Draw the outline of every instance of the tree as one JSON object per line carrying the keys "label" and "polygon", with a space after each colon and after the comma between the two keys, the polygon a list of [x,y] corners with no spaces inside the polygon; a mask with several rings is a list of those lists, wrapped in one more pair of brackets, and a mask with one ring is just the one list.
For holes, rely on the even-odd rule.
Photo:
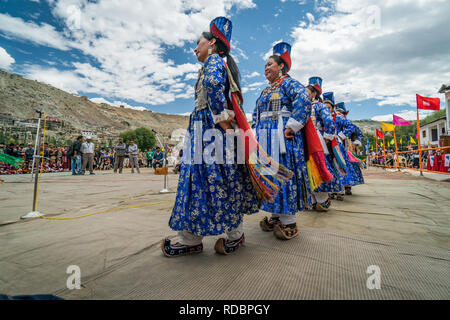
{"label": "tree", "polygon": [[153,132],[149,129],[141,127],[134,130],[128,130],[123,132],[119,135],[124,141],[127,145],[132,139],[137,144],[140,150],[147,149],[152,149],[156,144],[156,139]]}

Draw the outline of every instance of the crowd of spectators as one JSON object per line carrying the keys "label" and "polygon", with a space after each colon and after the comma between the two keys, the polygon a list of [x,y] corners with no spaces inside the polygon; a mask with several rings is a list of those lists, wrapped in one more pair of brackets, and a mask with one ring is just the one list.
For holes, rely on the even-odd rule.
{"label": "crowd of spectators", "polygon": [[[159,147],[141,150],[132,140],[127,146],[120,137],[119,142],[111,148],[101,147],[97,147],[90,137],[79,136],[70,146],[63,147],[59,147],[46,143],[44,145],[44,154],[42,168],[42,172],[68,172],[72,171],[72,175],[84,175],[88,170],[90,174],[95,174],[95,171],[113,170],[122,173],[123,168],[130,168],[133,174],[135,170],[140,174],[140,168],[147,167],[155,168],[164,166],[165,153]],[[0,162],[0,174],[20,174],[31,173],[34,154],[35,150],[32,144],[25,145],[21,144],[10,143],[8,144],[0,144],[0,153],[4,153],[16,158],[24,159],[19,169],[7,163]]]}

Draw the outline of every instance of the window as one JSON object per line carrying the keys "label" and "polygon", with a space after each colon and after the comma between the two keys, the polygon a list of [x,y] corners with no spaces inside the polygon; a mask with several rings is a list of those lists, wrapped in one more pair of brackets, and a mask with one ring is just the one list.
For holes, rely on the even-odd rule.
{"label": "window", "polygon": [[423,134],[423,138],[426,138],[426,131],[424,129]]}
{"label": "window", "polygon": [[431,129],[431,137],[432,137],[431,141],[437,141],[438,139],[438,132],[436,127],[435,129]]}
{"label": "window", "polygon": [[441,129],[441,133],[444,134],[445,134],[445,127],[442,127]]}

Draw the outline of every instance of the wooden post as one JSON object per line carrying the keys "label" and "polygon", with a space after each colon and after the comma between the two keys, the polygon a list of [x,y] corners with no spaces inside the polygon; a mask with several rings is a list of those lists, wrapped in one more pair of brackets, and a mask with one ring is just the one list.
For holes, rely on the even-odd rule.
{"label": "wooden post", "polygon": [[393,129],[394,134],[395,148],[396,152],[397,164],[397,169],[400,170],[399,167],[399,160],[398,151],[396,138],[395,127],[394,125],[394,131]]}
{"label": "wooden post", "polygon": [[420,175],[423,176],[423,172],[422,155],[422,150],[420,136],[421,136],[420,131],[420,127],[419,112],[417,107],[417,133],[418,143],[419,157]]}

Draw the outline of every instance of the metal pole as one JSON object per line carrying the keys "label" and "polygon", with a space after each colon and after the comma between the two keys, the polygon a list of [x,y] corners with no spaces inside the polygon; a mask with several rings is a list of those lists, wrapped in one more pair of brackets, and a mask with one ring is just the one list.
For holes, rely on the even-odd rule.
{"label": "metal pole", "polygon": [[152,129],[153,132],[155,133],[156,137],[161,145],[163,146],[164,150],[164,160],[165,164],[164,166],[165,170],[164,177],[164,189],[160,190],[160,193],[169,193],[170,191],[167,187],[167,175],[168,171],[167,162],[167,144],[165,147],[164,145],[159,137],[159,133]]}
{"label": "metal pole", "polygon": [[419,110],[417,107],[417,135],[418,141],[419,157],[419,161],[420,175],[423,176],[423,172],[422,155],[422,151],[420,135],[420,123],[419,114]]}
{"label": "metal pole", "polygon": [[[40,153],[41,146],[41,142],[39,130],[38,129],[37,135],[37,139],[35,154],[34,158],[36,158],[35,165],[36,163],[35,178],[34,187],[33,198],[32,211],[21,217],[21,219],[32,218],[38,217],[42,215],[44,215],[36,211],[37,197],[37,191],[39,179],[39,172],[42,155]],[[39,122],[41,118],[41,113],[42,112],[38,111],[39,115]]]}
{"label": "metal pole", "polygon": [[35,142],[35,146],[32,164],[31,181],[33,180],[34,166],[35,162],[35,158],[37,155],[37,149],[40,132],[40,126],[41,118],[41,114],[39,114],[38,124],[37,129]]}

